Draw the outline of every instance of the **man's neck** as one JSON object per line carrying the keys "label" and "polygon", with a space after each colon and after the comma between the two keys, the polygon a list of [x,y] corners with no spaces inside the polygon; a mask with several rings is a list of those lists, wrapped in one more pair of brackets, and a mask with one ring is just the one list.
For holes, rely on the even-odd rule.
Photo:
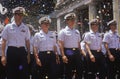
{"label": "man's neck", "polygon": [[48,30],[43,30],[43,31],[46,35],[48,32]]}
{"label": "man's neck", "polygon": [[69,25],[69,28],[72,29],[75,27]]}
{"label": "man's neck", "polygon": [[18,21],[15,21],[16,25],[19,26],[20,26],[22,22]]}

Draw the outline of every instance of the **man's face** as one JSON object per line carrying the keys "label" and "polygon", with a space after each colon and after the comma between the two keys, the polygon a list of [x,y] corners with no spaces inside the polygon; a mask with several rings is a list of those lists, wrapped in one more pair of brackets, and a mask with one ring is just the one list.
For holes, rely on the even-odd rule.
{"label": "man's face", "polygon": [[95,24],[91,24],[91,29],[95,32],[99,31],[98,30],[99,24],[93,23]]}
{"label": "man's face", "polygon": [[50,25],[50,23],[48,22],[45,22],[41,23],[41,26],[44,31],[46,29],[47,31]]}
{"label": "man's face", "polygon": [[115,31],[117,29],[117,25],[115,24],[111,24],[110,27],[111,30]]}
{"label": "man's face", "polygon": [[68,19],[67,22],[68,26],[74,26],[75,22],[75,19]]}
{"label": "man's face", "polygon": [[16,20],[18,21],[22,21],[23,17],[23,13],[15,13],[14,15]]}

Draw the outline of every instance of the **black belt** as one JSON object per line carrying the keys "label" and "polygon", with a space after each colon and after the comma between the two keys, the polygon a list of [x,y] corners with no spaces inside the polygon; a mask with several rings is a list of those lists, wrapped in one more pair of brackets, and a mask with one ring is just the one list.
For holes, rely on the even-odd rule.
{"label": "black belt", "polygon": [[12,46],[7,46],[10,48],[26,48],[23,46],[18,46],[20,47]]}
{"label": "black belt", "polygon": [[101,50],[91,50],[91,52],[101,52]]}
{"label": "black belt", "polygon": [[39,53],[45,53],[50,54],[54,52],[52,51],[39,51]]}
{"label": "black belt", "polygon": [[111,50],[120,50],[119,48],[108,48]]}
{"label": "black belt", "polygon": [[78,48],[63,48],[66,50],[78,50]]}

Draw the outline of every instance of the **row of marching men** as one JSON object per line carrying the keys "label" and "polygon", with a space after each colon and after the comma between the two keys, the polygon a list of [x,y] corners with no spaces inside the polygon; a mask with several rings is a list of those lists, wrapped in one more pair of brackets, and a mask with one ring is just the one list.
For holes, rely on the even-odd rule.
{"label": "row of marching men", "polygon": [[[27,25],[22,22],[25,13],[25,9],[22,7],[18,7],[14,9],[13,10],[14,20],[11,24],[6,25],[2,32],[1,37],[1,53],[0,60],[1,58],[0,67],[0,79],[5,79],[6,76],[7,78],[8,79],[29,79],[28,74],[33,79],[46,79],[44,78],[53,79],[57,79],[58,76],[62,76],[66,79],[72,79],[73,77],[73,73],[75,73],[74,78],[77,79],[82,79],[84,74],[84,79],[96,79],[96,75],[99,79],[115,79],[116,77],[116,73],[118,74],[117,77],[119,78],[120,72],[119,74],[120,66],[120,53],[119,46],[120,40],[118,34],[116,30],[117,28],[117,24],[115,20],[108,22],[108,26],[110,27],[110,31],[106,33],[105,33],[103,37],[98,31],[99,24],[98,20],[94,19],[89,22],[90,28],[91,28],[90,32],[85,33],[83,37],[83,41],[81,42],[80,34],[78,30],[76,28],[75,30],[75,25],[76,15],[73,13],[66,14],[64,18],[66,22],[66,27],[59,32],[58,34],[58,38],[56,41],[56,36],[53,32],[49,31],[50,23],[51,23],[51,19],[47,17],[44,17],[40,18],[39,22],[41,29],[39,32],[35,33],[34,37],[33,34],[33,28],[31,25]],[[105,53],[102,52],[102,48],[106,49]],[[75,70],[75,72],[72,71]],[[59,49],[59,54],[58,52]]]}
{"label": "row of marching men", "polygon": [[103,34],[98,33],[99,23],[96,19],[92,19],[94,20],[90,21],[90,25],[91,29],[90,32],[85,33],[85,35],[83,37],[83,42],[82,40],[81,44],[83,48],[81,48],[82,52],[84,52],[85,53],[84,58],[84,63],[85,75],[85,79],[95,79],[96,77],[96,76],[100,79],[119,79],[120,77],[120,38],[117,32],[117,22],[114,20],[109,21],[107,24],[107,25],[110,29],[109,31],[102,35]]}

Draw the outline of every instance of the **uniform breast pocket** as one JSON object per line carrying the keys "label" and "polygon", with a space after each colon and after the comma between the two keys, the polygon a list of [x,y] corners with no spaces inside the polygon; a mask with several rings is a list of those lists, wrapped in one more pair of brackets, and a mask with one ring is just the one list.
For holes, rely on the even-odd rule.
{"label": "uniform breast pocket", "polygon": [[54,40],[54,37],[50,37],[49,40],[52,41]]}
{"label": "uniform breast pocket", "polygon": [[8,31],[11,36],[15,35],[16,33],[17,32],[13,29],[12,29]]}
{"label": "uniform breast pocket", "polygon": [[111,42],[115,40],[115,38],[113,37],[109,38],[111,39]]}
{"label": "uniform breast pocket", "polygon": [[95,40],[95,36],[90,36],[91,41],[92,40]]}
{"label": "uniform breast pocket", "polygon": [[43,37],[41,37],[40,36],[39,41],[42,41],[40,42],[47,40]]}
{"label": "uniform breast pocket", "polygon": [[10,33],[15,33],[17,31],[15,29],[11,29],[7,31]]}
{"label": "uniform breast pocket", "polygon": [[50,38],[48,42],[49,42],[49,45],[53,45],[55,41],[54,38]]}
{"label": "uniform breast pocket", "polygon": [[72,35],[70,34],[66,34],[65,37],[67,39],[71,39],[72,37]]}
{"label": "uniform breast pocket", "polygon": [[119,41],[120,37],[119,36],[116,36],[116,37]]}
{"label": "uniform breast pocket", "polygon": [[102,37],[98,36],[98,39],[101,40],[102,40]]}
{"label": "uniform breast pocket", "polygon": [[90,43],[92,43],[96,41],[96,37],[94,36],[90,36],[90,40],[88,40],[92,42]]}
{"label": "uniform breast pocket", "polygon": [[23,36],[27,35],[26,34],[26,32],[21,32],[20,34]]}

